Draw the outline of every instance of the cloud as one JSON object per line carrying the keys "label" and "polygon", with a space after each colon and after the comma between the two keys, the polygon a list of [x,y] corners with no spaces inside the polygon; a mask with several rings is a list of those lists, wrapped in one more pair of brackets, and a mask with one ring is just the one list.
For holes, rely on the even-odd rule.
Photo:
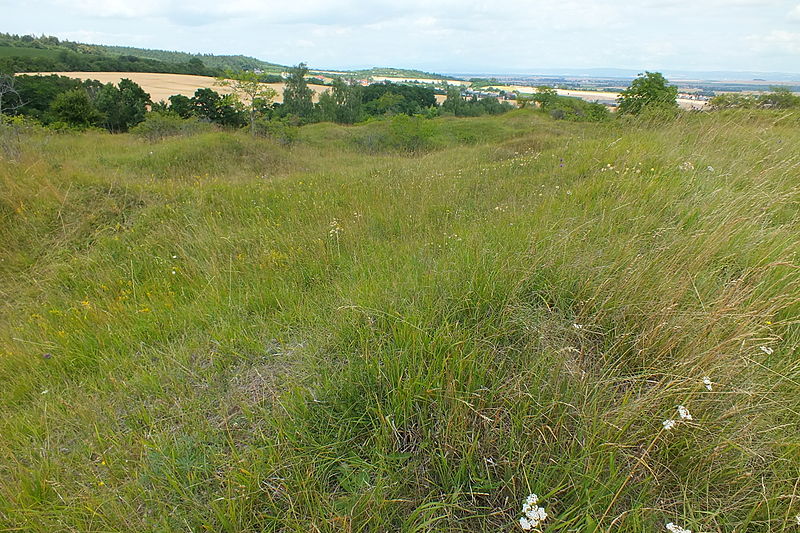
{"label": "cloud", "polygon": [[767,34],[761,35],[754,35],[748,36],[747,40],[755,51],[760,53],[775,52],[795,55],[800,53],[800,33],[781,30],[773,30]]}
{"label": "cloud", "polygon": [[796,21],[800,21],[800,4],[799,4],[793,8],[786,17],[790,20]]}

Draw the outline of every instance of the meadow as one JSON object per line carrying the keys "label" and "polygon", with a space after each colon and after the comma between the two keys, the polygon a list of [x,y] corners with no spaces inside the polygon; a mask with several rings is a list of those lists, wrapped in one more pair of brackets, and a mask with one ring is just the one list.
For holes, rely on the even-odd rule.
{"label": "meadow", "polygon": [[547,533],[672,531],[713,532],[794,532],[800,528],[800,123],[797,115],[762,110],[683,114],[674,119],[622,118],[598,124],[559,121],[524,108],[494,117],[386,121],[349,127],[323,123],[303,126],[293,145],[236,132],[213,131],[149,142],[131,134],[20,132],[0,140],[0,531],[158,532],[521,531],[522,504],[533,492],[548,516],[538,527]]}

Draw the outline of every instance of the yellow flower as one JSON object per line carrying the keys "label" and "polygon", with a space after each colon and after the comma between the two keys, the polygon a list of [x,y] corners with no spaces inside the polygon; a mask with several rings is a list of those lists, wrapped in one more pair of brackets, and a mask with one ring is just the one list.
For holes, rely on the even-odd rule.
{"label": "yellow flower", "polygon": [[81,301],[81,305],[86,308],[88,309],[91,308],[91,305],[89,301],[87,300],[83,300],[85,301]]}

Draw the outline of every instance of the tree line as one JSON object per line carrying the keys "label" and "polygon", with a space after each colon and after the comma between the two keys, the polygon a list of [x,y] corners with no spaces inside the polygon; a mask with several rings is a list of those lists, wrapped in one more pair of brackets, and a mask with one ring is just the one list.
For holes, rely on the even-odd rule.
{"label": "tree line", "polygon": [[309,85],[307,65],[301,64],[291,68],[286,79],[282,103],[273,102],[278,93],[263,82],[264,75],[245,71],[227,71],[217,78],[217,85],[234,91],[226,95],[211,88],[197,89],[193,96],[173,95],[167,101],[153,102],[150,97],[139,85],[128,79],[123,79],[117,84],[103,84],[94,80],[83,81],[59,75],[0,75],[0,113],[23,116],[54,128],[78,128],[99,127],[114,132],[125,132],[155,113],[183,119],[194,119],[227,127],[247,127],[254,133],[270,129],[269,122],[280,121],[294,125],[325,121],[350,124],[376,117],[399,115],[433,117],[442,115],[473,116],[502,113],[513,108],[510,104],[491,99],[466,99],[458,89],[451,86],[446,101],[439,107],[433,87],[384,82],[363,86],[354,80],[338,78],[314,101],[314,92]]}

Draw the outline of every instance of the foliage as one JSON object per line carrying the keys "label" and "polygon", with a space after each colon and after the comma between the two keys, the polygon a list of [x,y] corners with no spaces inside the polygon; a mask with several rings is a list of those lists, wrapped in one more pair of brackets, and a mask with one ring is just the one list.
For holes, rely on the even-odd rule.
{"label": "foliage", "polygon": [[206,68],[204,61],[209,59],[205,56],[195,56],[173,52],[166,52],[158,58],[156,52],[131,48],[89,45],[63,40],[48,36],[22,36],[7,34],[0,34],[0,72],[18,73],[23,72],[64,71],[158,72],[182,74],[216,75],[220,72],[220,67]]}
{"label": "foliage", "polygon": [[228,95],[222,96],[212,89],[206,88],[196,89],[192,102],[194,114],[199,117],[212,122],[225,126],[235,127],[243,125],[245,121],[238,108],[238,100],[235,95]]}
{"label": "foliage", "polygon": [[298,140],[299,134],[299,124],[294,121],[292,117],[280,117],[282,118],[260,119],[256,122],[256,134],[270,138],[281,145],[288,146],[292,145]]}
{"label": "foliage", "polygon": [[547,112],[554,118],[558,120],[584,121],[595,122],[609,120],[611,116],[607,108],[602,104],[595,102],[588,102],[579,98],[551,95],[541,104],[541,109]]}
{"label": "foliage", "polygon": [[308,73],[308,69],[305,63],[302,63],[290,69],[289,74],[287,78],[283,96],[283,105],[280,112],[286,115],[293,115],[298,117],[302,120],[307,121],[311,119],[314,109],[312,98],[313,90],[309,88],[305,77]]}
{"label": "foliage", "polygon": [[70,127],[82,129],[92,126],[97,126],[104,118],[102,114],[96,109],[85,90],[81,88],[76,88],[63,93],[58,94],[51,104],[49,110],[54,122],[63,123]]}
{"label": "foliage", "polygon": [[755,108],[764,108],[787,109],[796,107],[800,107],[800,96],[796,95],[787,87],[774,87],[770,93],[755,95],[757,94],[724,93],[714,97],[708,102],[713,109],[738,108],[742,108],[746,109]]}
{"label": "foliage", "polygon": [[474,98],[466,99],[462,94],[462,89],[458,86],[449,86],[447,89],[447,97],[441,107],[441,111],[445,114],[464,117],[470,116],[475,117],[485,115],[500,114],[512,110],[513,106],[507,102],[500,102],[494,97]]}
{"label": "foliage", "polygon": [[470,78],[469,80],[471,88],[479,89],[503,84],[495,78]]}
{"label": "foliage", "polygon": [[535,92],[531,99],[532,101],[537,103],[540,108],[548,110],[557,106],[556,102],[558,99],[557,91],[553,88],[548,86],[537,86]]}
{"label": "foliage", "polygon": [[169,110],[174,113],[183,118],[193,117],[195,105],[193,99],[184,95],[179,94],[177,95],[173,95],[169,97]]}
{"label": "foliage", "polygon": [[248,118],[249,126],[251,133],[255,135],[255,122],[261,110],[271,105],[277,93],[272,87],[266,86],[262,83],[260,75],[253,72],[243,71],[235,71],[227,70],[221,77],[217,78],[216,84],[222,87],[226,87],[232,89],[237,96],[244,95],[244,105]]}
{"label": "foliage", "polygon": [[660,72],[645,72],[637,77],[628,88],[622,91],[618,100],[618,114],[629,114],[636,115],[648,107],[653,107],[671,109],[677,108],[677,87],[669,85],[667,81]]}
{"label": "foliage", "polygon": [[24,104],[21,108],[17,109],[16,113],[35,118],[45,123],[51,122],[47,113],[56,97],[61,93],[76,89],[82,89],[91,94],[95,94],[102,88],[102,84],[94,80],[83,81],[64,76],[52,75],[47,76],[27,75],[16,75],[16,85],[21,99]]}
{"label": "foliage", "polygon": [[369,153],[390,152],[418,153],[432,148],[434,136],[437,130],[436,124],[431,120],[416,116],[412,117],[404,114],[397,114],[386,120],[374,122],[362,133],[354,139],[355,145],[361,150]]}
{"label": "foliage", "polygon": [[432,87],[384,82],[369,85],[363,89],[362,98],[367,114],[375,116],[400,113],[411,115],[422,113],[427,109],[436,105],[435,93]]}
{"label": "foliage", "polygon": [[143,121],[148,107],[151,103],[150,96],[137,84],[128,79],[123,78],[116,87],[110,83],[105,85],[98,93],[95,98],[94,103],[99,112],[103,114],[103,126],[111,132],[126,132],[131,127]]}
{"label": "foliage", "polygon": [[4,113],[8,114],[20,108],[24,103],[20,96],[19,92],[16,86],[16,81],[15,76],[8,74],[4,74],[0,73],[0,118]]}
{"label": "foliage", "polygon": [[346,81],[337,77],[332,84],[332,89],[321,94],[318,103],[318,119],[322,121],[328,121],[346,124],[352,124],[361,120],[365,112],[362,102],[363,88],[353,80]]}
{"label": "foliage", "polygon": [[183,118],[175,113],[169,112],[152,112],[147,114],[144,120],[135,126],[131,128],[130,132],[147,140],[153,142],[158,141],[171,136],[185,136],[208,132],[212,129],[209,124],[201,122],[197,117]]}

